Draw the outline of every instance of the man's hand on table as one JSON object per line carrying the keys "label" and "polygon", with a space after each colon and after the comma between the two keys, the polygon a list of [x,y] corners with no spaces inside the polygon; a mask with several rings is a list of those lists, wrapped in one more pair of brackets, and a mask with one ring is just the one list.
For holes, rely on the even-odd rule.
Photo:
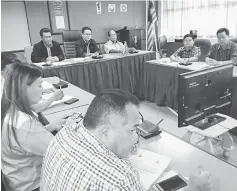
{"label": "man's hand on table", "polygon": [[46,60],[46,62],[50,62],[51,63],[60,61],[58,60],[60,59],[56,56],[52,57],[53,56],[49,56]]}
{"label": "man's hand on table", "polygon": [[214,66],[218,64],[218,62],[214,59],[212,59],[207,57],[205,61],[206,61],[207,64]]}
{"label": "man's hand on table", "polygon": [[186,63],[186,60],[180,57],[176,57],[176,61],[180,63]]}

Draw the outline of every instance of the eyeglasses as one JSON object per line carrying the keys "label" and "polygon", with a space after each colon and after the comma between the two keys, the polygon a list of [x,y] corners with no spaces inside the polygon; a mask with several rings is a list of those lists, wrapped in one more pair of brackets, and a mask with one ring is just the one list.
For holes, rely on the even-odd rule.
{"label": "eyeglasses", "polygon": [[84,33],[84,35],[89,36],[93,35],[90,33]]}
{"label": "eyeglasses", "polygon": [[[139,130],[137,128],[136,129],[132,129],[131,132],[135,132],[139,135],[138,131],[139,133]],[[144,122],[144,118],[142,114],[139,112],[139,113],[141,117],[141,122],[143,123]]]}
{"label": "eyeglasses", "polygon": [[[139,113],[141,117],[141,122],[143,123],[144,122],[144,118],[142,114],[141,113],[140,111]],[[138,128],[136,128],[136,132],[140,138],[140,132],[139,134],[140,130],[139,132]],[[139,141],[139,138],[138,139]]]}

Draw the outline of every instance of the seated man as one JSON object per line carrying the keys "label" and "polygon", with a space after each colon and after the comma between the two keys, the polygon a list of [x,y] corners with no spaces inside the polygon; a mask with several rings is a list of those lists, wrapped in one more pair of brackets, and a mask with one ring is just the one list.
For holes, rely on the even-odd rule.
{"label": "seated man", "polygon": [[173,61],[184,63],[189,62],[194,62],[198,61],[199,57],[201,54],[200,48],[195,46],[194,45],[194,39],[192,35],[190,34],[186,34],[183,39],[183,41],[184,47],[180,47],[173,55],[171,55],[170,59]]}
{"label": "seated man", "polygon": [[44,28],[40,30],[40,34],[42,41],[34,45],[32,54],[31,55],[31,59],[33,63],[44,62],[51,62],[49,63],[60,61],[64,59],[64,55],[59,43],[55,41],[52,40],[51,31],[51,30],[47,28]]}
{"label": "seated man", "polygon": [[[117,41],[117,35],[115,31],[113,30],[109,30],[108,33],[108,37],[109,41],[105,43],[104,48],[104,49],[107,54],[110,53],[123,53],[125,47],[121,42]],[[135,51],[137,49],[133,48],[128,48],[128,51],[131,52]]]}
{"label": "seated man", "polygon": [[77,40],[75,47],[76,51],[76,57],[82,57],[93,56],[97,56],[101,53],[99,48],[98,48],[95,40],[91,38],[92,36],[92,32],[91,28],[87,27],[83,27],[82,30],[82,39]]}
{"label": "seated man", "polygon": [[217,35],[218,43],[213,45],[207,58],[206,57],[206,62],[210,63],[211,64],[216,64],[218,60],[219,61],[225,61],[232,60],[235,66],[236,64],[237,66],[237,44],[229,40],[229,30],[225,28],[222,28],[218,30],[216,34]]}
{"label": "seated man", "polygon": [[132,191],[142,191],[143,189],[140,183],[139,177],[137,172],[126,159],[137,149],[138,141],[138,136],[135,129],[142,123],[142,117],[139,111],[139,100],[133,95],[125,91],[113,89],[114,90],[106,90],[94,98],[89,107],[82,123],[75,126],[68,126],[63,128],[52,141],[47,150],[44,157],[41,179],[40,191],[47,191],[72,190],[93,190],[100,191],[109,190]]}

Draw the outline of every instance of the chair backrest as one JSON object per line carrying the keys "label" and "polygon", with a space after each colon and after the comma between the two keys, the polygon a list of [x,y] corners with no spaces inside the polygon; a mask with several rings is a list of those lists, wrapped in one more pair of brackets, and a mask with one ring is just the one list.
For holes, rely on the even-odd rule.
{"label": "chair backrest", "polygon": [[31,58],[31,54],[33,51],[33,46],[28,46],[24,48],[24,57],[27,63],[31,64],[32,63]]}
{"label": "chair backrest", "polygon": [[199,57],[199,61],[205,61],[205,59],[211,48],[211,42],[209,40],[205,39],[195,39],[194,45],[198,47],[200,47],[201,52],[201,56]]}
{"label": "chair backrest", "polygon": [[158,47],[159,51],[161,49],[165,49],[165,47],[167,43],[167,37],[165,35],[160,35],[162,36],[159,36],[158,41],[159,45],[158,43],[159,46]]}
{"label": "chair backrest", "polygon": [[82,38],[81,34],[79,30],[66,30],[62,32],[62,37],[64,48],[66,58],[76,58],[76,54],[75,45],[77,40],[82,39]]}
{"label": "chair backrest", "polygon": [[232,38],[234,39],[230,39],[231,41],[237,44],[237,38]]}
{"label": "chair backrest", "polygon": [[97,45],[103,55],[104,54],[106,53],[104,49],[104,43],[97,43]]}
{"label": "chair backrest", "polygon": [[179,42],[168,42],[165,47],[165,51],[167,55],[167,57],[169,57],[174,53],[181,47],[183,46],[183,43]]}

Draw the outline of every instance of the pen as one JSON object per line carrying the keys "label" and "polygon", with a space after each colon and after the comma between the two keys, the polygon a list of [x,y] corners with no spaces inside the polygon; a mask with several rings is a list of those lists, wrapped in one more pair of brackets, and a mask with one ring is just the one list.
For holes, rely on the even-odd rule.
{"label": "pen", "polygon": [[157,127],[164,119],[163,117],[157,124]]}
{"label": "pen", "polygon": [[61,78],[59,78],[60,82],[59,81],[60,90],[61,92],[61,82],[62,84]]}

